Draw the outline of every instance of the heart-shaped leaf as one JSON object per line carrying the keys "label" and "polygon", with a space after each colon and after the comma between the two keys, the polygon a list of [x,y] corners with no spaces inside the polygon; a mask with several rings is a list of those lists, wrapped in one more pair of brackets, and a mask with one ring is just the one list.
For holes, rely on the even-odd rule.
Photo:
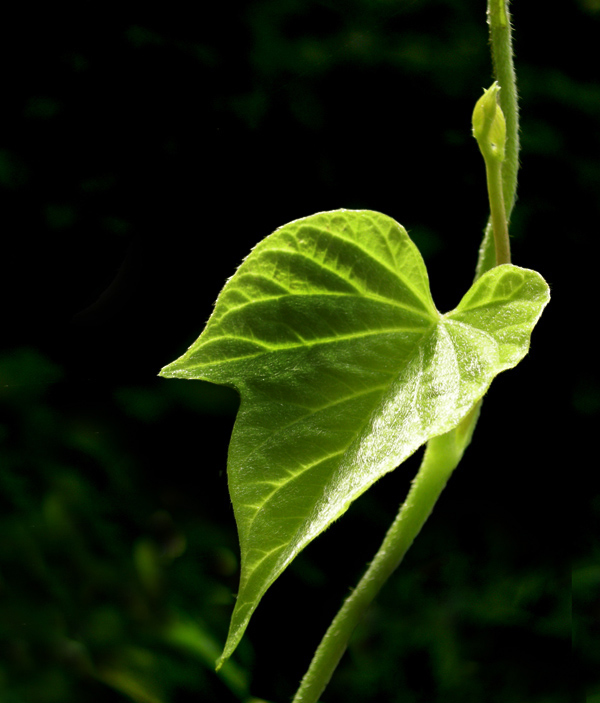
{"label": "heart-shaped leaf", "polygon": [[478,280],[453,312],[441,316],[433,304],[423,259],[403,228],[391,218],[376,212],[340,210],[318,214],[286,224],[257,245],[223,289],[204,332],[186,354],[162,370],[163,376],[205,380],[235,387],[241,395],[241,405],[231,439],[228,462],[229,486],[238,527],[242,557],[241,582],[222,661],[232,654],[264,592],[302,549],[348,509],[349,505],[380,477],[395,468],[427,440],[454,428],[484,394],[496,374],[517,364],[528,351],[530,333],[549,298],[548,287],[538,273],[508,265],[497,267]]}

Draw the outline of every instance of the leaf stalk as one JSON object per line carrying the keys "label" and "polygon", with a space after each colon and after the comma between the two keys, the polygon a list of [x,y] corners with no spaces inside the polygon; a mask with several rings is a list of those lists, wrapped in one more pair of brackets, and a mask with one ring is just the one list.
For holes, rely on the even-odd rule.
{"label": "leaf stalk", "polygon": [[505,204],[502,186],[502,163],[495,160],[486,160],[486,174],[488,193],[489,198],[496,265],[510,263],[511,259],[510,252],[510,244]]}

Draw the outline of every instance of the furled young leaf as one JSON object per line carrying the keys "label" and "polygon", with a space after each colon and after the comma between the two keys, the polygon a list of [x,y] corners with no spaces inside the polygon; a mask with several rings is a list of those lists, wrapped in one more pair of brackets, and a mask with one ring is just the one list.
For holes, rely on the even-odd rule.
{"label": "furled young leaf", "polygon": [[377,212],[341,210],[321,213],[286,224],[257,245],[223,289],[204,332],[184,356],[163,369],[162,376],[204,380],[236,387],[242,399],[229,450],[228,469],[230,491],[238,526],[242,558],[241,582],[222,662],[234,651],[257,604],[269,586],[300,551],[349,507],[373,482],[396,467],[428,439],[453,429],[486,391],[496,374],[517,364],[527,351],[530,333],[549,297],[547,285],[537,273],[509,265],[494,268],[476,282],[455,311],[443,316],[434,308],[423,259],[403,228],[392,219]]}

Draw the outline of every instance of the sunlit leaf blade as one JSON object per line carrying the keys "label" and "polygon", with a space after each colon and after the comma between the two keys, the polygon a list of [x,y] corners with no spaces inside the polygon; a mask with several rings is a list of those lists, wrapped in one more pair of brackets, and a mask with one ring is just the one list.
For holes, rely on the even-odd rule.
{"label": "sunlit leaf blade", "polygon": [[229,486],[239,531],[242,560],[240,588],[222,661],[233,653],[262,595],[292,559],[376,480],[393,469],[430,438],[453,429],[483,395],[495,374],[517,363],[527,352],[530,332],[548,299],[547,286],[537,273],[510,266],[499,267],[479,279],[454,312],[442,317],[432,303],[424,261],[403,228],[390,218],[376,212],[338,210],[290,222],[259,243],[224,288],[204,332],[186,354],[160,372],[163,376],[201,379],[237,387],[242,399],[229,450],[228,466]]}
{"label": "sunlit leaf blade", "polygon": [[[548,285],[540,275],[530,270],[508,265],[503,265],[491,270],[476,282],[465,295],[456,309],[445,316],[446,322],[457,323],[481,330],[491,336],[497,345],[498,353],[498,367],[496,373],[514,367],[527,354],[531,331],[541,314],[550,297]],[[456,324],[452,324],[449,329],[457,329]]]}

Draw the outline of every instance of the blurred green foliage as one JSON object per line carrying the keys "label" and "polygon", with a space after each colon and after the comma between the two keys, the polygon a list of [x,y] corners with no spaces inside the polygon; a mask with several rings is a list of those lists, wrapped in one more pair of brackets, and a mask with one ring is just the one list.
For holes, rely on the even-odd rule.
{"label": "blurred green foliage", "polygon": [[[1,519],[0,570],[0,688],[2,702],[63,703],[70,700],[108,700],[104,685],[139,703],[159,703],[172,699],[173,691],[187,683],[191,689],[220,698],[223,688],[232,691],[231,700],[245,700],[248,687],[248,674],[234,665],[220,671],[221,685],[212,669],[219,652],[219,640],[212,632],[215,608],[226,613],[230,600],[223,578],[236,573],[237,560],[215,528],[197,516],[183,529],[166,510],[157,508],[145,492],[136,462],[108,431],[96,429],[94,419],[58,408],[53,393],[60,384],[61,370],[37,352],[22,348],[0,359],[0,409],[2,420],[0,488]],[[155,422],[168,412],[175,399],[147,389],[121,388],[110,411],[110,423]],[[205,401],[220,400],[209,393]]]}

